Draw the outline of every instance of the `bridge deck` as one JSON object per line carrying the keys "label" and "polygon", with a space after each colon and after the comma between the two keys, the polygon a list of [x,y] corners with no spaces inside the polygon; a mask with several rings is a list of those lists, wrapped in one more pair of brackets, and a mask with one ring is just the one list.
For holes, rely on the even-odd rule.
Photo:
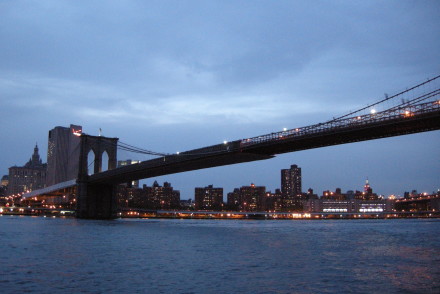
{"label": "bridge deck", "polygon": [[88,180],[92,183],[120,183],[129,181],[194,170],[272,158],[277,154],[348,143],[436,130],[440,129],[440,101],[436,101],[412,106],[408,108],[397,108],[378,113],[348,118],[282,132],[274,133],[248,139],[239,140],[223,144],[219,144],[146,161],[140,163],[119,168],[92,175]]}

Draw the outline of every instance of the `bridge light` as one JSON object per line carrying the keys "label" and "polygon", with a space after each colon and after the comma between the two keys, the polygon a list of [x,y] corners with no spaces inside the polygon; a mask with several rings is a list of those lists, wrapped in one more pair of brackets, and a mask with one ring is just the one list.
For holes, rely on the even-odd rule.
{"label": "bridge light", "polygon": [[371,109],[370,113],[371,111],[371,114],[375,114],[377,111],[375,109]]}
{"label": "bridge light", "polygon": [[224,143],[225,145],[229,142],[227,141],[223,141],[223,145]]}
{"label": "bridge light", "polygon": [[178,155],[181,153],[178,151],[175,153]]}
{"label": "bridge light", "polygon": [[287,131],[287,128],[283,128],[283,131]]}

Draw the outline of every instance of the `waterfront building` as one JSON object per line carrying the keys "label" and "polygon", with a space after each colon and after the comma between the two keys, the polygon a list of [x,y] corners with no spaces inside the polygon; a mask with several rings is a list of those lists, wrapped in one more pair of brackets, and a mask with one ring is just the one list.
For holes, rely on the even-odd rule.
{"label": "waterfront building", "polygon": [[308,200],[304,202],[304,211],[311,213],[361,213],[374,213],[393,212],[394,206],[394,200],[370,200],[348,199],[344,200],[332,199],[320,198],[322,199],[316,199]]}
{"label": "waterfront building", "polygon": [[281,172],[281,191],[285,196],[290,197],[294,197],[301,196],[302,192],[302,183],[301,168],[300,168],[296,165],[291,165],[291,169],[282,169]]}
{"label": "waterfront building", "polygon": [[302,211],[302,203],[304,199],[302,192],[302,181],[301,168],[296,165],[291,165],[290,169],[281,169],[281,189],[283,200],[283,211]]}
{"label": "waterfront building", "polygon": [[227,208],[228,210],[237,211],[240,209],[241,200],[240,193],[240,189],[238,188],[236,188],[233,190],[234,191],[227,194]]}
{"label": "waterfront building", "polygon": [[240,189],[240,210],[247,211],[265,211],[265,206],[266,186],[256,186],[253,183],[249,186],[242,186]]}
{"label": "waterfront building", "polygon": [[0,189],[0,206],[4,205],[6,204],[7,188],[9,181],[9,177],[8,175],[4,175],[1,180]]}
{"label": "waterfront building", "polygon": [[147,194],[147,203],[148,207],[155,209],[164,209],[179,208],[180,204],[180,191],[173,189],[170,182],[164,182],[163,186],[160,186],[156,180],[151,187],[144,185],[144,189],[146,190]]}
{"label": "waterfront building", "polygon": [[180,191],[174,190],[170,183],[166,182],[161,187],[156,180],[151,187],[143,184],[143,188],[139,188],[129,187],[125,185],[119,185],[117,191],[118,202],[119,208],[130,208],[153,209],[176,209],[180,208]]}
{"label": "waterfront building", "polygon": [[[118,160],[117,167],[119,167],[125,166],[133,164],[137,164],[141,162],[140,160],[134,160],[129,159],[125,160],[121,160],[119,162]],[[127,185],[128,187],[139,188],[139,181],[137,180],[124,184]]]}
{"label": "waterfront building", "polygon": [[58,126],[49,131],[48,137],[47,166],[47,174],[46,185],[49,186],[77,178],[79,169],[80,138],[82,131],[82,127],[77,125],[70,125],[70,127],[62,127]]}
{"label": "waterfront building", "polygon": [[223,188],[214,188],[212,184],[208,186],[203,188],[199,187],[195,188],[195,210],[223,210]]}
{"label": "waterfront building", "polygon": [[339,188],[335,188],[337,189],[333,192],[328,190],[324,191],[323,190],[323,194],[321,197],[322,199],[337,200],[345,200],[347,199],[347,195],[342,193],[341,189]]}
{"label": "waterfront building", "polygon": [[283,210],[283,201],[282,194],[280,190],[281,189],[276,189],[275,193],[271,193],[269,190],[266,194],[265,201],[265,210],[267,211],[280,212]]}
{"label": "waterfront building", "polygon": [[39,151],[37,144],[34,149],[34,153],[28,162],[23,166],[14,166],[9,168],[8,184],[7,195],[17,195],[21,193],[29,192],[34,190],[43,188],[45,187],[46,179],[47,164],[43,164],[38,151]]}

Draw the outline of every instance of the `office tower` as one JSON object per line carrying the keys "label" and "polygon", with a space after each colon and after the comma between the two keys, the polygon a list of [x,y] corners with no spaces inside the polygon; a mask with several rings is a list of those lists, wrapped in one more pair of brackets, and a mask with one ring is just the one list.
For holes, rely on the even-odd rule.
{"label": "office tower", "polygon": [[70,127],[62,127],[58,126],[49,131],[48,141],[47,164],[47,174],[46,185],[49,186],[62,182],[68,181],[77,178],[79,166],[80,146],[80,138],[82,131],[82,126],[70,125]]}

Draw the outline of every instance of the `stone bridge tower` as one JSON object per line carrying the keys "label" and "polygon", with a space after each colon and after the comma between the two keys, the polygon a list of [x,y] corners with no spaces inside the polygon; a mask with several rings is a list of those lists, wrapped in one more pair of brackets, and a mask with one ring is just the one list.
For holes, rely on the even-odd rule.
{"label": "stone bridge tower", "polygon": [[[94,136],[82,134],[80,138],[81,140],[80,145],[79,168],[77,183],[78,190],[77,193],[77,206],[76,213],[78,218],[97,219],[111,219],[116,218],[117,209],[116,188],[116,184],[102,183],[90,183],[89,180],[88,168],[91,163],[88,163],[88,156],[91,151],[94,155],[94,163],[93,173],[100,173],[103,169],[103,164],[108,164],[108,170],[116,168],[117,160],[117,146],[118,138],[111,138],[100,136]],[[103,162],[103,155],[106,152],[108,156],[108,163]]]}

